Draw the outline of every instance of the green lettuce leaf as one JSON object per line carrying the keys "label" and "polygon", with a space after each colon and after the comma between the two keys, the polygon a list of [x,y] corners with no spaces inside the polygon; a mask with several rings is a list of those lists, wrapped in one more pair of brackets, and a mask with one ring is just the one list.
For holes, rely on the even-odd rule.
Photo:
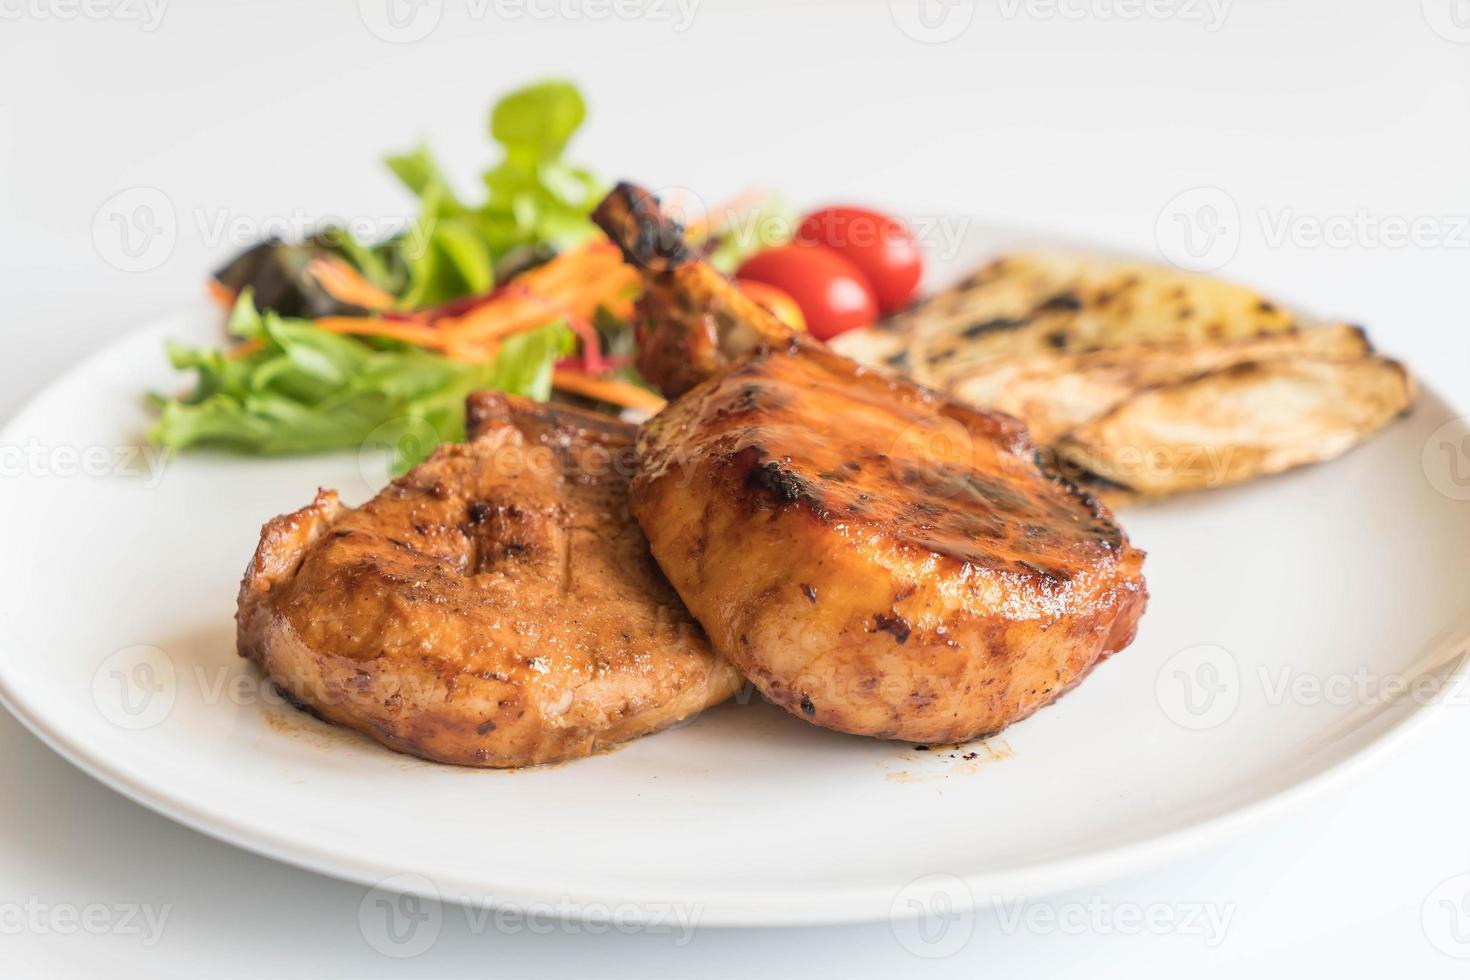
{"label": "green lettuce leaf", "polygon": [[491,115],[490,129],[492,137],[514,155],[524,154],[534,161],[559,158],[572,136],[585,120],[586,112],[585,102],[575,86],[565,81],[549,80],[527,86],[504,97],[496,104]]}
{"label": "green lettuce leaf", "polygon": [[497,280],[494,271],[514,251],[541,246],[560,251],[596,233],[588,215],[605,191],[605,184],[587,171],[561,159],[566,146],[586,117],[585,102],[576,87],[565,81],[545,81],[511,92],[492,109],[489,129],[503,153],[501,162],[482,175],[486,198],[479,206],[469,206],[453,194],[443,172],[426,146],[387,159],[387,166],[420,201],[420,214],[412,229],[394,242],[408,270],[408,287],[400,297],[401,307],[412,308],[487,292]]}
{"label": "green lettuce leaf", "polygon": [[249,291],[241,295],[230,321],[235,335],[260,342],[260,348],[237,358],[223,351],[169,346],[173,366],[195,372],[198,381],[189,395],[172,399],[155,396],[161,412],[151,434],[154,441],[174,449],[211,445],[265,456],[382,446],[392,451],[394,472],[401,472],[425,458],[437,444],[465,439],[464,400],[473,390],[492,389],[542,400],[549,398],[555,361],[574,350],[574,334],[559,321],[508,339],[494,363],[466,364],[408,345],[358,339],[323,331],[310,322],[255,311]]}

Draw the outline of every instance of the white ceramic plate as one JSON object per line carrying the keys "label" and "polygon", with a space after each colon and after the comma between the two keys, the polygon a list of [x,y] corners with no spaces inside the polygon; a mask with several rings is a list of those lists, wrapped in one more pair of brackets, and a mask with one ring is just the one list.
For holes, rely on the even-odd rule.
{"label": "white ceramic plate", "polygon": [[[66,757],[110,786],[191,827],[283,861],[389,889],[594,918],[693,919],[706,924],[793,924],[903,916],[943,901],[988,903],[1120,875],[1234,832],[1274,806],[1305,795],[1461,691],[1457,683],[1470,623],[1470,441],[1439,398],[1424,391],[1414,414],[1333,464],[1124,514],[1134,541],[1150,553],[1145,569],[1153,600],[1136,641],[1067,697],[984,745],[919,749],[823,732],[762,703],[729,703],[688,724],[599,757],[555,768],[517,772],[466,770],[415,761],[282,706],[234,651],[233,613],[237,583],[263,520],[306,503],[320,484],[361,502],[384,480],[380,462],[353,454],[284,460],[185,454],[155,477],[133,452],[150,420],[139,393],[180,385],[162,359],[164,337],[214,341],[218,320],[204,309],[133,335],[77,368],[35,400],[1,434],[0,535],[7,561],[0,565],[0,695],[15,714]],[[951,263],[955,270],[1015,242],[977,231]]]}

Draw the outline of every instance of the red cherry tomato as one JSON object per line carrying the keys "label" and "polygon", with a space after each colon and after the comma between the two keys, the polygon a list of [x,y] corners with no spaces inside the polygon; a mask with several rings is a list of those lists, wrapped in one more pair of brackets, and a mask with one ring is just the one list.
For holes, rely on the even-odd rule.
{"label": "red cherry tomato", "polygon": [[810,333],[824,341],[845,331],[873,323],[877,317],[877,305],[872,289],[857,267],[832,250],[814,246],[793,244],[764,250],[747,259],[736,272],[739,279],[767,284],[788,294],[800,308]]}
{"label": "red cherry tomato", "polygon": [[922,255],[911,235],[898,221],[881,213],[861,208],[840,206],[821,209],[808,214],[799,225],[795,236],[798,243],[822,245],[840,254],[860,270],[871,284],[881,312],[887,314],[906,307],[916,295],[922,272]]}
{"label": "red cherry tomato", "polygon": [[792,297],[782,290],[768,284],[751,280],[737,280],[737,284],[744,294],[791,328],[799,332],[806,331],[806,324],[801,309]]}

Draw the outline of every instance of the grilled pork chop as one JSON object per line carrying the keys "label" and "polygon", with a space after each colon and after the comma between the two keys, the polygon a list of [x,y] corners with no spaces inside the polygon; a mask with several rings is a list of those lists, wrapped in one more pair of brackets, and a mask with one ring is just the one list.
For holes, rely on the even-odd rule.
{"label": "grilled pork chop", "polygon": [[399,751],[442,762],[485,767],[523,766],[581,757],[631,737],[657,731],[728,697],[740,683],[734,669],[717,657],[652,560],[626,502],[634,427],[607,417],[493,394],[476,394],[469,401],[470,442],[446,446],[358,510],[346,509],[333,491],[320,491],[311,506],[268,522],[242,584],[237,615],[239,648],[292,699],[330,721],[356,729]]}
{"label": "grilled pork chop", "polygon": [[640,437],[631,506],[660,565],[713,642],[770,700],[819,725],[850,733],[923,742],[961,740],[998,731],[1061,695],[1104,658],[1131,642],[1146,601],[1142,559],[1098,500],[1041,466],[1022,424],[1007,416],[959,406],[913,384],[872,373],[785,328],[692,254],[646,192],[623,184],[600,205],[593,217],[644,274],[639,364],[645,375],[677,399],[645,425]]}

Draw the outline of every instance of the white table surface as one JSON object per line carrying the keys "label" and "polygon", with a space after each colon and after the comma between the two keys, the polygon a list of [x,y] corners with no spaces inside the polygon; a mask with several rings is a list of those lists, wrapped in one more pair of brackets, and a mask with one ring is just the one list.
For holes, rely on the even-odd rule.
{"label": "white table surface", "polygon": [[[403,0],[392,23],[382,0],[308,6],[291,0],[0,0],[0,417],[96,345],[196,295],[204,273],[256,228],[326,214],[389,221],[409,208],[376,159],[425,135],[466,186],[489,157],[483,115],[494,94],[526,79],[566,73],[583,83],[593,115],[573,154],[604,175],[693,188],[713,200],[760,182],[801,201],[851,198],[914,214],[971,213],[1157,254],[1178,209],[1222,197],[1175,197],[1198,186],[1224,191],[1225,273],[1308,308],[1368,324],[1376,341],[1465,408],[1470,369],[1470,3],[1452,0],[929,0],[924,21],[907,4],[640,0]],[[672,935],[590,935],[576,926],[507,932],[451,906],[433,947],[408,961],[383,957],[358,929],[362,889],[271,862],[188,831],[114,794],[66,764],[0,711],[0,975],[21,977],[112,976],[644,975],[655,970],[713,976],[938,974],[960,976],[1466,976],[1450,927],[1470,942],[1470,901],[1456,921],[1441,900],[1465,898],[1470,867],[1470,785],[1464,762],[1470,707],[1450,704],[1410,740],[1345,782],[1236,842],[1133,879],[1035,901],[1063,922],[978,912],[969,941],[949,958],[922,961],[884,924],[808,930],[698,931],[687,943]],[[160,191],[177,229],[175,244],[128,272],[93,220],[138,186]],[[1121,929],[1087,910],[1186,909],[1202,904],[1230,915],[1223,938]],[[97,904],[168,910],[160,937],[115,922],[95,935],[49,915]],[[1418,220],[1418,243],[1395,242],[1393,229]]]}

